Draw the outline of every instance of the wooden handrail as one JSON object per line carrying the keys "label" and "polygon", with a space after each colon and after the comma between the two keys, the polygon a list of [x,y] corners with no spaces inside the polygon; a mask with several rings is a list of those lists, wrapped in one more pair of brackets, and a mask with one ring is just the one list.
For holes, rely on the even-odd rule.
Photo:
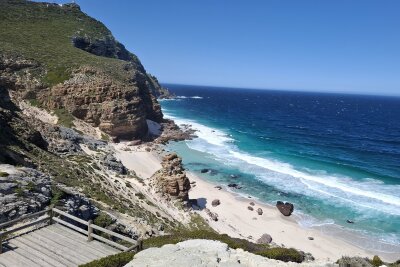
{"label": "wooden handrail", "polygon": [[51,210],[52,209],[48,209],[41,211],[27,215],[21,217],[7,222],[3,223],[0,224],[0,230],[12,225],[19,222],[24,221],[24,220],[33,218],[42,215]]}
{"label": "wooden handrail", "polygon": [[56,208],[52,208],[53,212],[61,215],[68,218],[73,220],[77,222],[87,226],[88,224],[88,222],[81,219],[77,217],[60,210]]}
{"label": "wooden handrail", "polygon": [[[131,251],[136,249],[138,251],[142,249],[142,240],[135,240],[104,228],[96,225],[94,225],[92,221],[87,222],[77,217],[72,215],[53,207],[48,208],[48,209],[24,216],[20,218],[12,220],[8,222],[0,224],[0,230],[27,219],[33,218],[44,214],[49,212],[49,215],[44,218],[37,220],[33,222],[29,222],[25,224],[10,230],[2,232],[0,232],[0,255],[2,252],[2,241],[4,241],[6,236],[7,235],[43,222],[49,221],[50,224],[56,222],[66,227],[70,228],[83,234],[88,236],[88,243],[94,239],[101,241],[124,251]],[[93,233],[93,229],[97,230],[102,232],[133,244],[132,246],[128,247],[125,246],[96,234]],[[81,228],[66,221],[62,219],[61,216],[68,218],[83,225],[87,226],[87,230]],[[56,217],[57,213],[60,217]]]}

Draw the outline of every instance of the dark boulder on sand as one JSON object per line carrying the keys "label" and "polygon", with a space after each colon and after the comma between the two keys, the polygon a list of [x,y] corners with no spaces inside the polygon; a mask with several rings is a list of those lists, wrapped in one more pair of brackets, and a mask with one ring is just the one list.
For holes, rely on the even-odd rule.
{"label": "dark boulder on sand", "polygon": [[272,237],[268,234],[263,234],[257,241],[258,244],[270,244],[272,241]]}
{"label": "dark boulder on sand", "polygon": [[258,208],[257,211],[258,215],[262,215],[263,214],[263,210],[260,208]]}
{"label": "dark boulder on sand", "polygon": [[294,205],[291,203],[287,202],[285,203],[281,201],[277,201],[277,202],[276,206],[281,213],[285,216],[290,216],[294,210]]}
{"label": "dark boulder on sand", "polygon": [[211,204],[212,204],[213,207],[215,207],[219,205],[220,205],[220,200],[218,199],[214,199]]}

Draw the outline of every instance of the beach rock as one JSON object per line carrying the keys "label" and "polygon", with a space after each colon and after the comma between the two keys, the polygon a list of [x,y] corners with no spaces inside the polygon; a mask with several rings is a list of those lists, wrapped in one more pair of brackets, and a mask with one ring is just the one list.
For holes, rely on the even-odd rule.
{"label": "beach rock", "polygon": [[346,222],[350,224],[354,224],[354,221],[350,220],[346,220]]}
{"label": "beach rock", "polygon": [[211,204],[212,204],[213,207],[215,207],[219,205],[220,205],[220,200],[218,199],[214,199]]}
{"label": "beach rock", "polygon": [[232,183],[228,184],[228,188],[229,187],[236,189],[241,189],[242,187],[235,183]]}
{"label": "beach rock", "polygon": [[209,170],[210,169],[203,169],[199,172],[203,173],[207,173]]}
{"label": "beach rock", "polygon": [[260,208],[258,208],[257,211],[258,215],[262,215],[263,214],[263,210]]}
{"label": "beach rock", "polygon": [[248,203],[252,206],[254,206],[256,204],[253,202]]}
{"label": "beach rock", "polygon": [[272,237],[268,234],[263,234],[257,241],[258,244],[270,244],[272,241]]}
{"label": "beach rock", "polygon": [[247,210],[253,211],[255,209],[251,206],[246,207],[249,209]]}
{"label": "beach rock", "polygon": [[290,216],[292,213],[294,209],[294,205],[291,203],[287,202],[285,203],[281,201],[277,201],[277,202],[276,206],[281,213],[285,216]]}
{"label": "beach rock", "polygon": [[161,189],[161,190],[165,196],[186,201],[189,199],[189,191],[191,187],[190,181],[187,176],[182,165],[182,161],[180,157],[178,157],[176,153],[165,155],[162,162],[162,169],[157,172],[153,177],[155,181],[156,186]]}
{"label": "beach rock", "polygon": [[222,188],[222,186],[215,186],[216,189],[221,190]]}
{"label": "beach rock", "polygon": [[314,240],[314,238],[312,237],[308,237],[309,240]]}
{"label": "beach rock", "polygon": [[205,210],[205,211],[208,216],[214,221],[218,221],[218,214],[216,213],[211,212],[207,207]]}

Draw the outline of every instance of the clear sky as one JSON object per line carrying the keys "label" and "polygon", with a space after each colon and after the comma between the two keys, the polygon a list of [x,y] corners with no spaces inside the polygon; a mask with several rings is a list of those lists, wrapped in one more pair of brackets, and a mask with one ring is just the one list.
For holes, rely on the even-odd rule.
{"label": "clear sky", "polygon": [[101,21],[112,31],[115,37],[140,58],[147,71],[157,76],[161,82],[206,85],[278,89],[348,92],[374,94],[400,95],[400,0],[334,0],[330,1],[316,0],[165,0],[77,0],[83,11]]}

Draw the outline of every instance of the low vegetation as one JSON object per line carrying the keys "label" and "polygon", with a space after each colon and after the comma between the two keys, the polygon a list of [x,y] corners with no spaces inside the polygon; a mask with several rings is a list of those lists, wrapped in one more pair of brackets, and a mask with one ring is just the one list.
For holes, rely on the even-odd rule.
{"label": "low vegetation", "polygon": [[113,255],[93,261],[89,263],[81,265],[78,266],[80,267],[122,267],[124,266],[132,260],[135,254],[136,253],[130,252],[124,252],[114,255]]}
{"label": "low vegetation", "polygon": [[58,124],[68,128],[72,128],[74,125],[73,121],[74,119],[74,118],[67,110],[63,109],[57,109],[53,111],[58,118]]}
{"label": "low vegetation", "polygon": [[112,224],[113,224],[114,220],[108,214],[104,212],[102,212],[95,218],[94,223],[94,224],[104,228],[106,228]]}
{"label": "low vegetation", "polygon": [[186,231],[177,232],[173,234],[169,235],[154,237],[144,240],[144,248],[156,247],[160,247],[166,244],[175,244],[186,240],[197,239],[202,239],[215,240],[220,241],[227,244],[231,248],[235,249],[239,248],[249,252],[263,256],[269,258],[283,261],[302,262],[304,259],[303,255],[298,251],[294,249],[290,248],[272,248],[268,245],[264,244],[256,244],[248,241],[244,239],[233,238],[225,234],[219,234],[213,231],[201,230],[184,232]]}
{"label": "low vegetation", "polygon": [[381,266],[396,267],[400,267],[400,260],[397,261],[392,263],[387,263],[382,261],[379,257],[380,256],[374,256],[372,260],[367,258],[357,257],[349,257],[345,256],[343,257],[337,261],[337,264],[339,264],[339,266],[354,267],[361,267],[359,266],[366,267],[377,267]]}
{"label": "low vegetation", "polygon": [[10,175],[6,172],[1,172],[0,170],[0,177],[7,177]]}

